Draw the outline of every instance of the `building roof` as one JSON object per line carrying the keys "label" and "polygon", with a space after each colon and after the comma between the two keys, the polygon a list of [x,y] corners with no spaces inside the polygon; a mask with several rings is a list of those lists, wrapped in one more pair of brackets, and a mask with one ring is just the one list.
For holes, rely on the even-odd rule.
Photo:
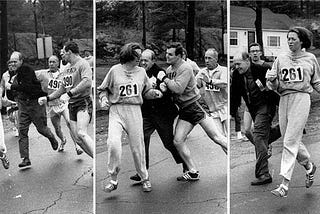
{"label": "building roof", "polygon": [[[230,27],[233,28],[243,28],[254,29],[255,27],[254,23],[256,18],[256,14],[254,10],[253,9],[248,7],[230,6]],[[279,14],[273,13],[270,9],[266,8],[262,8],[262,27],[263,29],[282,30],[287,30],[292,26],[294,25],[293,21],[287,15],[283,14]]]}

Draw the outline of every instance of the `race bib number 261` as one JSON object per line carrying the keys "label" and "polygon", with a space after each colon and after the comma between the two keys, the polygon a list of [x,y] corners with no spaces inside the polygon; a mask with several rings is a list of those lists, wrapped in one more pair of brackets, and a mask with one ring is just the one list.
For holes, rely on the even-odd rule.
{"label": "race bib number 261", "polygon": [[132,97],[137,96],[139,95],[139,91],[138,84],[134,83],[130,83],[132,84],[124,84],[119,86],[119,92],[120,97]]}
{"label": "race bib number 261", "polygon": [[302,82],[303,80],[303,68],[300,66],[296,67],[282,68],[281,71],[281,77],[282,81],[290,83],[291,82]]}

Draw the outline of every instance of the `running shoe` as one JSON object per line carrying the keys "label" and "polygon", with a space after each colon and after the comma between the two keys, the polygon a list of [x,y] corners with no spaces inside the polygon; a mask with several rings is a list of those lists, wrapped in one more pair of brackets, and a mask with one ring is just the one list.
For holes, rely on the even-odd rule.
{"label": "running shoe", "polygon": [[311,187],[314,181],[314,175],[316,170],[316,166],[313,162],[312,164],[312,169],[310,173],[306,173],[306,182],[305,180],[306,188],[307,188]]}
{"label": "running shoe", "polygon": [[145,180],[141,182],[142,184],[142,188],[143,192],[151,192],[152,190],[151,184],[149,180]]}
{"label": "running shoe", "polygon": [[177,181],[196,181],[200,179],[200,176],[199,171],[198,171],[194,173],[193,173],[189,171],[185,173],[181,176],[177,177]]}
{"label": "running shoe", "polygon": [[7,169],[9,168],[9,161],[6,155],[6,154],[3,153],[3,156],[1,157],[0,158],[2,162],[4,168]]}
{"label": "running shoe", "polygon": [[58,149],[58,152],[60,152],[64,151],[64,147],[66,144],[66,139],[65,137],[63,141],[61,141],[61,143]]}
{"label": "running shoe", "polygon": [[117,189],[118,183],[117,181],[110,180],[110,182],[106,185],[103,187],[103,191],[109,193]]}
{"label": "running shoe", "polygon": [[286,185],[281,184],[279,187],[271,191],[272,194],[278,197],[287,197],[288,193],[288,187],[284,186]]}

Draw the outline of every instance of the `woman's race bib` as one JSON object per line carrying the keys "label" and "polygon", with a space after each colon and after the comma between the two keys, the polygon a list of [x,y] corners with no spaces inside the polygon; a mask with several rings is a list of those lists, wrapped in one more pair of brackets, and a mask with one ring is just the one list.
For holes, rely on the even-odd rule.
{"label": "woman's race bib", "polygon": [[128,97],[128,98],[131,97],[137,96],[139,95],[139,91],[138,84],[136,83],[127,83],[129,84],[124,84],[119,86],[119,95],[121,98]]}
{"label": "woman's race bib", "polygon": [[300,66],[298,66],[296,67],[282,68],[281,71],[281,79],[282,81],[287,83],[296,82],[302,82],[303,80],[303,68]]}

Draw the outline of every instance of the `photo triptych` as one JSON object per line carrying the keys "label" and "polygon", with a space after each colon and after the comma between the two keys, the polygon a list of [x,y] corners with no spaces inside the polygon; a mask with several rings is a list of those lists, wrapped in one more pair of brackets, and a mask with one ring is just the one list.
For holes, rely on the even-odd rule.
{"label": "photo triptych", "polygon": [[263,1],[210,0],[198,1],[102,0],[0,0],[0,110],[0,214],[38,213],[59,214],[183,214],[299,214],[320,213],[320,186],[317,169],[320,164],[320,125],[320,0]]}

